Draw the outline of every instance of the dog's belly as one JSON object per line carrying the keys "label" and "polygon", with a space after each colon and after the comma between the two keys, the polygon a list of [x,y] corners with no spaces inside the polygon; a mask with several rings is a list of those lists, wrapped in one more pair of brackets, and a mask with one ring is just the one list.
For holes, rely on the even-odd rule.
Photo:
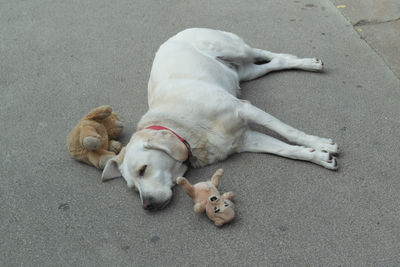
{"label": "dog's belly", "polygon": [[193,167],[200,167],[220,161],[226,159],[230,155],[238,151],[238,147],[241,145],[242,141],[246,128],[243,124],[242,127],[236,127],[237,130],[229,133],[223,129],[223,131],[209,131],[205,132],[197,142],[192,142],[192,155],[189,159]]}

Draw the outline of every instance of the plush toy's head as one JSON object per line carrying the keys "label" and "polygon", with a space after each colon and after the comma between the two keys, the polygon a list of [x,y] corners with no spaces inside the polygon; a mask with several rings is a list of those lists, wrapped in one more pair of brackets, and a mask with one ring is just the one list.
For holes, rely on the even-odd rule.
{"label": "plush toy's head", "polygon": [[211,181],[202,182],[192,185],[187,179],[183,177],[179,177],[177,180],[177,184],[181,185],[187,194],[191,197],[195,204],[194,207],[194,211],[198,213],[204,213],[205,210],[207,215],[218,227],[233,220],[235,216],[234,205],[231,200],[233,199],[234,195],[231,191],[220,195],[217,188],[223,173],[223,169],[218,169],[214,174],[211,179]]}
{"label": "plush toy's head", "polygon": [[209,218],[218,226],[220,226],[233,220],[235,216],[234,208],[234,204],[228,199],[221,196],[213,195],[208,198],[206,206],[206,213]]}

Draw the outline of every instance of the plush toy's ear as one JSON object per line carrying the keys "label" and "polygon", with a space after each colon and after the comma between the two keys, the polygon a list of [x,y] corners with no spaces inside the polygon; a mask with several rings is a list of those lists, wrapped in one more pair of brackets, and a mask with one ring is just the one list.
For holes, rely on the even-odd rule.
{"label": "plush toy's ear", "polygon": [[178,161],[183,162],[188,158],[188,152],[186,147],[174,134],[167,130],[160,130],[156,131],[150,130],[143,130],[143,133],[146,133],[146,137],[144,147],[148,149],[157,149],[163,151],[168,154],[173,158]]}
{"label": "plush toy's ear", "polygon": [[101,179],[102,179],[102,182],[115,178],[120,177],[122,176],[121,171],[120,173],[119,167],[122,163],[125,155],[126,147],[124,147],[118,155],[108,160],[105,167],[104,167]]}

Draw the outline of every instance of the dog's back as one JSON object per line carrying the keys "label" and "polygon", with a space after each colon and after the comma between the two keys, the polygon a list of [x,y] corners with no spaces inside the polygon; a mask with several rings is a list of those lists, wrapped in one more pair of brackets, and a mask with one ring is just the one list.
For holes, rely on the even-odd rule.
{"label": "dog's back", "polygon": [[[239,89],[239,80],[237,72],[233,65],[217,57],[226,50],[232,50],[232,53],[239,52],[240,42],[235,40],[229,33],[207,29],[189,29],[179,33],[165,42],[159,49],[155,57],[149,81],[149,103],[152,103],[152,99],[157,96],[159,89],[169,83],[173,83],[177,80],[189,80],[193,83],[197,81],[210,84],[215,87],[218,86],[236,96]],[[236,42],[237,47],[231,43]]]}

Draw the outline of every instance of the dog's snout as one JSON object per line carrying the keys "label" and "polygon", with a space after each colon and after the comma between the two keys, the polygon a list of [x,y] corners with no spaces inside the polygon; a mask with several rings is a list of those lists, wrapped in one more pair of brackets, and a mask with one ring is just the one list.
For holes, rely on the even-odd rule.
{"label": "dog's snout", "polygon": [[143,209],[150,211],[158,210],[164,208],[169,202],[169,200],[163,201],[159,201],[156,199],[152,197],[147,197],[143,199],[142,205]]}
{"label": "dog's snout", "polygon": [[154,210],[155,208],[155,206],[151,203],[143,203],[143,208],[146,210]]}
{"label": "dog's snout", "polygon": [[156,206],[154,203],[154,199],[151,197],[143,199],[143,209],[148,210],[153,210],[157,207]]}

